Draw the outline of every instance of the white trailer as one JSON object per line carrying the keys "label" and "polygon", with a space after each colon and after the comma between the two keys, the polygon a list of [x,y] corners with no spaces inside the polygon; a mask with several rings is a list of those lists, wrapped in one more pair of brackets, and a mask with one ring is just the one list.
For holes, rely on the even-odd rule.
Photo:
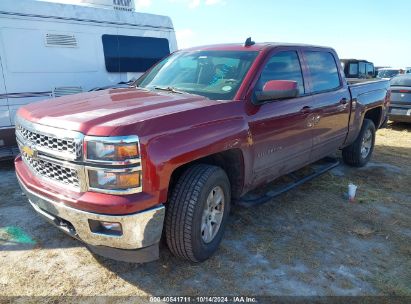
{"label": "white trailer", "polygon": [[14,117],[18,108],[22,105],[50,98],[87,91],[96,87],[102,87],[128,81],[139,76],[151,66],[177,48],[176,40],[172,22],[169,17],[135,12],[133,0],[72,0],[77,5],[30,0],[0,0],[0,158],[12,156],[15,144],[14,127]]}

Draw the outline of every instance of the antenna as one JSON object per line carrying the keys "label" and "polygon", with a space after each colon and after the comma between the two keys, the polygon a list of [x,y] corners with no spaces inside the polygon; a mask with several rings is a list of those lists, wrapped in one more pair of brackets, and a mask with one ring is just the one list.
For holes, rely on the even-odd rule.
{"label": "antenna", "polygon": [[255,44],[254,40],[253,42],[251,38],[252,37],[248,37],[245,42],[245,46],[244,44],[245,47],[249,47]]}

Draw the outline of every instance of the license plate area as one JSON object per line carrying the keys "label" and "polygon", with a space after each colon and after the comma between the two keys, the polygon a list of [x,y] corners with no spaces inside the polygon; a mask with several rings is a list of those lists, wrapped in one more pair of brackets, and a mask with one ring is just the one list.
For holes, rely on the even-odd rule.
{"label": "license plate area", "polygon": [[407,109],[399,108],[391,108],[389,112],[389,114],[396,115],[408,115],[409,117],[411,110]]}

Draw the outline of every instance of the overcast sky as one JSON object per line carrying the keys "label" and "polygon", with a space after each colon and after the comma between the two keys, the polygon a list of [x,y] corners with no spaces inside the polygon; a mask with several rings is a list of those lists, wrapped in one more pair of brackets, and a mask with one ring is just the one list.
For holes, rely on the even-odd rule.
{"label": "overcast sky", "polygon": [[[257,42],[271,41],[316,44],[334,47],[341,58],[349,58],[366,59],[373,62],[377,65],[399,67],[411,66],[411,39],[410,28],[411,0],[346,0],[340,1],[332,0],[172,0],[135,0],[137,11],[170,16],[174,24],[177,34],[177,41],[180,48],[206,44],[234,42],[244,42],[249,35]],[[70,0],[54,0],[68,3]],[[79,2],[83,0],[71,0]]]}

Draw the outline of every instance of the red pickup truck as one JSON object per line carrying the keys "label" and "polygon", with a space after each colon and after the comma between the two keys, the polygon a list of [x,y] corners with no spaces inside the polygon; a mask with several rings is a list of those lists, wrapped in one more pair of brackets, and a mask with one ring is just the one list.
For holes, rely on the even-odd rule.
{"label": "red pickup truck", "polygon": [[94,252],[113,259],[144,262],[158,258],[159,242],[162,234],[173,254],[195,262],[204,261],[216,251],[223,235],[231,206],[248,192],[281,176],[303,167],[341,149],[344,161],[351,166],[365,166],[373,152],[375,132],[385,120],[389,103],[389,82],[385,80],[348,84],[341,69],[337,55],[333,49],[315,46],[271,43],[257,44],[248,41],[245,45],[235,44],[200,47],[176,52],[160,62],[138,80],[133,87],[90,92],[32,104],[22,107],[17,114],[16,134],[21,153],[15,160],[16,173],[22,188],[35,210],[68,234],[81,240]]}

